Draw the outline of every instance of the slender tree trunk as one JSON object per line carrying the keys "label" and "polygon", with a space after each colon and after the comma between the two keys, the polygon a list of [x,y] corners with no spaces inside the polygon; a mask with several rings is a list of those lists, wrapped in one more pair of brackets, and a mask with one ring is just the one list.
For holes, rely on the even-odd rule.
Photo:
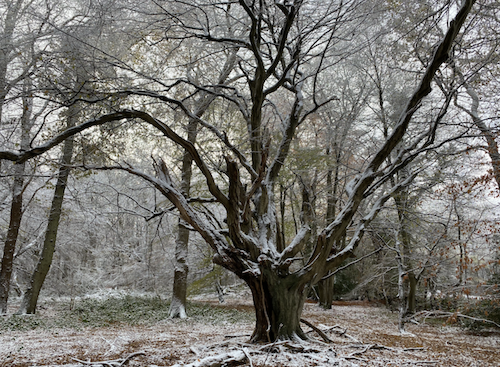
{"label": "slender tree trunk", "polygon": [[397,256],[398,270],[398,297],[399,303],[398,324],[398,328],[400,333],[405,332],[405,325],[404,318],[406,314],[407,309],[406,307],[407,305],[405,301],[405,292],[404,281],[405,271],[402,256],[399,247],[399,252]]}
{"label": "slender tree trunk", "polygon": [[[169,312],[169,317],[174,318],[186,318],[187,282],[189,269],[188,258],[189,231],[184,225],[182,220],[178,221],[178,235],[176,243],[175,256],[175,264],[172,299]],[[192,163],[193,159],[189,152],[185,151],[183,155],[181,177],[181,190],[186,197],[189,197],[191,187],[192,169]],[[201,117],[206,111],[214,100],[216,95],[204,94],[198,101],[198,105],[194,115]],[[236,58],[236,52],[232,52],[227,59],[218,81],[218,84],[223,84],[229,75],[235,64]],[[188,133],[187,140],[194,145],[196,141],[198,130],[198,120],[191,118],[188,123],[187,132]]]}
{"label": "slender tree trunk", "polygon": [[[179,218],[178,227],[178,234],[176,242],[175,255],[175,262],[173,288],[173,293],[169,313],[169,317],[174,318],[186,318],[187,287],[188,271],[189,271],[188,260],[189,229],[186,228],[183,221]],[[181,185],[181,189],[184,195],[188,197],[190,192],[192,172],[192,157],[186,150],[183,155],[181,176],[182,180]],[[188,126],[188,141],[194,144],[197,136],[198,124],[196,120],[190,119]]]}
{"label": "slender tree trunk", "polygon": [[333,300],[334,292],[334,287],[335,275],[329,277],[318,282],[317,287],[319,299],[319,304],[321,308],[327,309],[331,309]]}
{"label": "slender tree trunk", "polygon": [[187,316],[186,312],[187,290],[187,280],[189,268],[187,261],[189,237],[189,230],[183,225],[182,220],[179,219],[178,230],[178,235],[176,243],[175,256],[175,264],[172,299],[169,311],[169,317],[174,318],[186,318]]}
{"label": "slender tree trunk", "polygon": [[[45,237],[41,254],[27,289],[25,293],[18,314],[35,314],[39,294],[47,274],[50,269],[56,244],[57,235],[62,209],[65,191],[70,170],[67,166],[71,164],[73,151],[74,140],[72,136],[64,142],[61,164],[56,185],[49,215]],[[68,127],[74,126],[74,120],[76,112],[73,107],[69,109]]]}
{"label": "slender tree trunk", "polygon": [[[335,154],[335,170],[330,168],[327,173],[327,203],[326,222],[329,223],[334,220],[336,213],[336,204],[338,188],[338,181],[340,162],[340,148],[335,144],[333,153]],[[317,284],[317,288],[319,300],[319,306],[325,309],[331,309],[334,295],[334,288],[335,276],[331,276],[324,280],[320,280]],[[331,155],[331,149],[327,149],[327,155]]]}
{"label": "slender tree trunk", "polygon": [[408,290],[407,311],[406,309],[407,314],[411,314],[415,313],[416,309],[416,292],[418,283],[418,279],[415,275],[411,270],[408,274]]}
{"label": "slender tree trunk", "polygon": [[[7,307],[9,295],[15,249],[23,214],[23,199],[24,185],[25,163],[14,165],[14,179],[12,191],[12,199],[9,226],[4,247],[2,261],[0,271],[0,313],[3,314],[7,312]],[[31,120],[32,106],[32,99],[29,95],[31,88],[31,80],[25,79],[23,87],[24,96],[23,97],[23,113],[21,117],[21,142],[20,147],[25,150],[29,148],[30,140],[30,132],[32,124]]]}
{"label": "slender tree trunk", "polygon": [[13,193],[11,206],[9,226],[3,252],[0,274],[0,314],[5,314],[7,311],[8,297],[9,299],[10,284],[13,268],[13,262],[15,249],[22,217],[22,211],[24,184],[24,177],[25,163],[15,165],[14,174]]}

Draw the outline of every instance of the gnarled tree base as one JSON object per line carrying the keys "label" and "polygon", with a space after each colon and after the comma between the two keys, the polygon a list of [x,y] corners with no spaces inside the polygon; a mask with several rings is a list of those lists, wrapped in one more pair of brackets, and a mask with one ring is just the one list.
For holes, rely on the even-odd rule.
{"label": "gnarled tree base", "polygon": [[269,343],[278,340],[292,340],[296,341],[308,339],[300,326],[300,319],[307,292],[304,286],[299,286],[289,277],[281,277],[269,271],[264,273],[261,277],[251,279],[246,281],[250,288],[252,293],[256,316],[256,322],[255,329],[251,337],[250,341],[254,343]]}

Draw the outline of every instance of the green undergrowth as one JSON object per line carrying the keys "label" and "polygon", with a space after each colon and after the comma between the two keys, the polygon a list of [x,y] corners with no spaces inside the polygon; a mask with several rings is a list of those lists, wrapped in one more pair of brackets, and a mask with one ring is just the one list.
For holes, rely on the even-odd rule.
{"label": "green undergrowth", "polygon": [[209,324],[223,324],[250,321],[254,314],[247,310],[239,310],[228,307],[221,307],[200,302],[190,302],[187,307],[188,319],[182,320],[172,320],[168,318],[169,302],[159,297],[133,296],[126,295],[117,297],[101,298],[83,298],[73,302],[61,301],[55,301],[45,302],[36,315],[13,315],[0,317],[0,333],[11,331],[25,331],[39,329],[55,329],[60,328],[77,330],[90,327],[91,328],[111,327],[116,326],[121,327],[141,325],[150,326],[163,322],[177,322],[186,323],[199,322]]}

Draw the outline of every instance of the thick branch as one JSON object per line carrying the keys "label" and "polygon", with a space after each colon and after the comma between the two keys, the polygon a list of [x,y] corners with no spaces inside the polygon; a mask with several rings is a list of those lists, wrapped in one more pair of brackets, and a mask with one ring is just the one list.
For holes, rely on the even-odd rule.
{"label": "thick branch", "polygon": [[167,137],[190,153],[194,161],[205,177],[211,194],[223,205],[227,208],[229,204],[228,199],[219,189],[209,169],[192,143],[175,133],[170,127],[159,120],[144,112],[132,110],[125,110],[123,111],[105,115],[95,120],[91,120],[71,128],[67,129],[52,139],[38,147],[20,153],[0,151],[0,159],[8,159],[20,163],[24,162],[29,159],[42,154],[59,144],[69,137],[92,127],[102,125],[108,122],[129,118],[138,118],[158,129]]}
{"label": "thick branch", "polygon": [[400,117],[395,129],[368,165],[364,172],[356,179],[351,182],[351,186],[349,198],[345,207],[337,217],[321,234],[319,240],[311,261],[314,261],[325,256],[324,253],[329,253],[333,244],[347,228],[364,196],[364,193],[378,175],[377,171],[382,164],[387,158],[402,139],[407,129],[413,115],[419,107],[422,99],[430,93],[431,89],[431,83],[435,74],[439,68],[448,58],[448,54],[458,33],[473,5],[476,0],[466,0],[460,11],[452,22],[445,36],[436,49],[429,65],[426,70],[418,87],[413,94],[408,103],[404,111]]}
{"label": "thick branch", "polygon": [[126,110],[124,111],[108,114],[67,129],[45,143],[37,147],[24,151],[17,152],[7,151],[0,151],[0,159],[3,159],[13,161],[17,163],[23,163],[30,159],[40,155],[48,151],[61,143],[68,138],[92,127],[101,125],[110,122],[134,117],[134,112]]}

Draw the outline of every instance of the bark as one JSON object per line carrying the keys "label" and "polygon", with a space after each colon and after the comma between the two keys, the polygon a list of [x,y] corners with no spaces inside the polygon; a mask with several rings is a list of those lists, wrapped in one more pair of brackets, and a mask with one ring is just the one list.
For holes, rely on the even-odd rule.
{"label": "bark", "polygon": [[12,62],[14,49],[12,42],[13,35],[19,16],[23,0],[18,0],[10,4],[7,9],[2,27],[2,33],[0,39],[0,120],[2,117],[2,113],[5,99],[9,91],[12,87],[12,82],[7,77],[8,65]]}
{"label": "bark", "polygon": [[411,270],[408,274],[408,293],[407,308],[406,313],[409,314],[414,314],[416,311],[416,292],[418,283],[418,279],[412,271]]}
{"label": "bark", "polygon": [[[178,226],[178,236],[176,241],[175,258],[175,265],[173,287],[173,294],[169,312],[169,317],[174,318],[186,318],[187,282],[189,267],[187,262],[188,256],[189,231],[185,226],[181,218],[179,219]],[[189,152],[185,151],[183,157],[182,174],[182,181],[181,188],[185,196],[189,196],[192,172],[192,158]],[[191,119],[188,128],[188,141],[194,144],[197,132],[197,122]]]}
{"label": "bark", "polygon": [[317,287],[320,307],[327,309],[331,309],[334,295],[334,284],[335,276],[333,275],[327,278],[322,280],[318,282]]}
{"label": "bark", "polygon": [[307,338],[300,326],[300,319],[302,312],[308,289],[304,286],[300,286],[290,276],[282,277],[272,270],[264,270],[260,276],[245,280],[251,290],[255,309],[256,320],[255,329],[251,337],[251,342],[258,343],[269,343],[278,340],[303,340]]}
{"label": "bark", "polygon": [[172,299],[169,311],[169,317],[174,318],[186,318],[187,316],[186,312],[187,290],[187,280],[189,268],[187,261],[189,236],[189,230],[182,224],[182,220],[179,220],[178,231],[178,235],[176,243],[175,256],[175,264]]}
{"label": "bark", "polygon": [[397,243],[399,253],[397,254],[398,274],[398,298],[399,302],[398,325],[399,333],[403,333],[405,324],[404,322],[404,318],[406,314],[405,292],[404,281],[405,271],[403,261],[402,261],[399,242]]}
{"label": "bark", "polygon": [[[410,305],[414,310],[416,301],[415,298],[416,294],[417,280],[413,272],[406,271],[413,268],[410,256],[412,252],[411,247],[411,237],[408,231],[408,210],[410,205],[410,201],[408,190],[404,189],[394,197],[395,202],[398,215],[399,226],[398,237],[396,240],[398,244],[397,249],[398,250],[397,257],[399,278],[398,279],[398,295],[400,304],[399,311],[399,330],[404,332],[404,319],[410,311]],[[405,179],[405,173],[403,170],[402,175]],[[408,287],[405,286],[408,282]]]}
{"label": "bark", "polygon": [[[62,212],[62,207],[65,191],[70,170],[67,166],[71,164],[73,151],[74,139],[71,137],[64,142],[60,168],[49,215],[42,251],[24,296],[18,313],[21,314],[35,314],[39,294],[45,280],[46,276],[50,269],[55,249],[58,229]],[[72,121],[75,117],[76,113],[74,106],[69,110],[68,127],[75,126]]]}
{"label": "bark", "polygon": [[9,226],[5,242],[0,272],[0,314],[5,314],[7,311],[7,307],[9,295],[11,278],[13,269],[13,262],[15,249],[22,217],[23,195],[24,187],[24,174],[25,164],[23,163],[15,166],[12,202],[11,206]]}

